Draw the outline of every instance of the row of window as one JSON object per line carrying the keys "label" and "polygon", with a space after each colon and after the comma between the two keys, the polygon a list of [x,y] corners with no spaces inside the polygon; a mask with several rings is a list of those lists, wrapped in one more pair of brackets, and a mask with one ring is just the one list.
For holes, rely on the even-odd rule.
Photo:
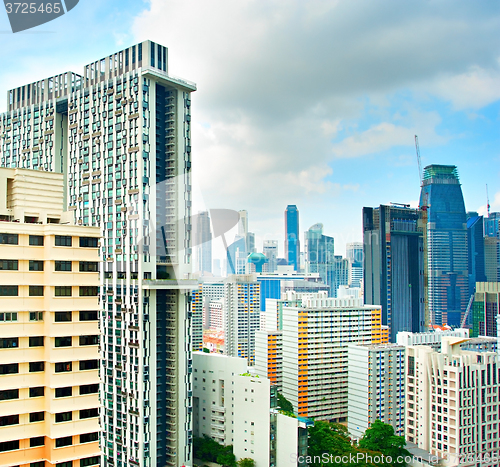
{"label": "row of window", "polygon": [[[0,417],[0,427],[7,426],[15,425],[19,424],[19,414],[14,415],[4,416]],[[83,419],[94,418],[99,416],[99,408],[93,408],[91,409],[83,409],[79,411],[79,419]],[[55,422],[60,423],[74,420],[72,411],[55,413]],[[40,422],[45,420],[45,412],[35,412],[29,414],[30,423]]]}
{"label": "row of window", "polygon": [[[98,311],[79,311],[79,321],[98,321]],[[67,312],[54,312],[54,322],[72,322],[72,312],[71,311]],[[0,312],[0,322],[18,322],[18,312]],[[30,321],[44,321],[44,312],[39,312],[29,312],[29,317]]]}
{"label": "row of window", "polygon": [[[0,338],[0,349],[13,348],[19,348],[19,337],[10,337],[8,338]],[[99,335],[83,335],[79,337],[79,346],[97,345],[99,342]],[[72,347],[72,336],[66,336],[64,337],[55,337],[55,347]],[[44,336],[34,336],[29,338],[29,347],[40,347],[44,346]]]}
{"label": "row of window", "polygon": [[[19,285],[0,285],[0,296],[19,296]],[[79,286],[79,297],[90,296],[97,296],[99,287],[95,286]],[[55,286],[55,297],[72,297],[72,286]],[[29,285],[29,296],[44,296],[44,286],[38,285]]]}
{"label": "row of window", "polygon": [[[15,374],[19,374],[19,363],[12,363],[8,364],[0,364],[0,375]],[[96,359],[94,360],[85,360],[79,361],[79,371],[90,370],[94,370],[98,368],[98,360]],[[55,365],[55,373],[68,372],[72,372],[72,362],[56,362]],[[45,362],[41,361],[42,362],[29,362],[29,372],[41,372],[45,370]]]}
{"label": "row of window", "polygon": [[[19,399],[19,389],[0,390],[0,401],[9,400],[14,400]],[[99,389],[99,384],[91,384],[79,386],[79,395],[83,395],[94,394],[98,393]],[[56,388],[55,394],[55,398],[72,397],[73,393],[73,387],[65,387],[63,388]],[[38,397],[44,397],[44,386],[40,387],[29,388],[29,398]]]}
{"label": "row of window", "polygon": [[[0,244],[19,245],[19,234],[0,233]],[[97,248],[99,239],[95,237],[79,237],[79,246],[85,248]],[[72,241],[73,237],[69,236],[65,236],[55,235],[55,246],[67,246],[72,247],[73,243]],[[44,236],[33,235],[29,235],[29,245],[34,246],[44,246]]]}
{"label": "row of window", "polygon": [[[99,436],[98,431],[93,433],[88,433],[79,435],[79,440],[80,444],[83,444],[91,442],[97,441]],[[17,441],[12,441],[0,443],[0,452],[10,451],[19,449],[19,440],[15,440]],[[56,448],[68,446],[73,445],[73,436],[69,436],[55,439],[55,444]],[[45,437],[43,436],[38,437],[30,438],[30,447],[36,447],[45,446]]]}
{"label": "row of window", "polygon": [[[91,262],[79,261],[79,272],[98,272],[99,268],[98,266],[98,262]],[[18,260],[0,260],[0,270],[11,270],[15,271],[19,270],[19,264]],[[55,272],[72,272],[72,261],[55,261]],[[44,271],[44,261],[34,260],[29,260],[29,271]]]}

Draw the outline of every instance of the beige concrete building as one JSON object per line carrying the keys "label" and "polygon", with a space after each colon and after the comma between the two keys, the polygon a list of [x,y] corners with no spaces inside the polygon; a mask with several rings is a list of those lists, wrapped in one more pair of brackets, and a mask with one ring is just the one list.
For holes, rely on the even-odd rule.
{"label": "beige concrete building", "polygon": [[65,467],[98,465],[100,460],[99,433],[99,395],[98,260],[99,228],[72,225],[66,222],[62,207],[63,175],[22,169],[0,169],[0,442],[0,466],[36,467],[58,465]]}
{"label": "beige concrete building", "polygon": [[444,460],[444,465],[474,465],[479,464],[485,467],[497,465],[500,457],[499,412],[499,359],[496,337],[477,338],[443,337],[441,353],[425,345],[411,346],[406,348],[407,363],[406,367],[405,402],[406,440]]}

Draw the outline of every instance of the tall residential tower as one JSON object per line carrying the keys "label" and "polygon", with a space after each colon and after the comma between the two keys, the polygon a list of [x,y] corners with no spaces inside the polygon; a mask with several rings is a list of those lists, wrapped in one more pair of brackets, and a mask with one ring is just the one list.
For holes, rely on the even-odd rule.
{"label": "tall residential tower", "polygon": [[29,168],[64,173],[65,209],[72,212],[75,225],[99,226],[101,230],[100,306],[104,311],[100,317],[100,327],[103,334],[101,373],[104,377],[101,419],[104,430],[101,447],[104,453],[104,464],[119,467],[179,466],[192,463],[192,408],[190,321],[189,290],[197,288],[197,282],[186,279],[191,270],[191,92],[196,90],[195,84],[168,75],[166,48],[148,40],[85,65],[82,75],[68,72],[8,91],[8,111],[0,116],[0,164],[5,167]]}

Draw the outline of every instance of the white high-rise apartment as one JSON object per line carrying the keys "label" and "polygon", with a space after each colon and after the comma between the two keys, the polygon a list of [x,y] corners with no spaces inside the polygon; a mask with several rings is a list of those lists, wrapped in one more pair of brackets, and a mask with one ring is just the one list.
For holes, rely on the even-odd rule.
{"label": "white high-rise apartment", "polygon": [[282,307],[282,335],[283,375],[282,380],[283,394],[293,405],[297,415],[311,418],[344,422],[347,417],[348,377],[347,360],[348,344],[375,344],[387,342],[389,336],[382,334],[380,307],[364,305],[360,299],[344,299],[328,298],[327,293],[309,294],[296,294],[288,291],[287,300],[297,299],[297,303]]}
{"label": "white high-rise apartment", "polygon": [[65,209],[73,212],[75,225],[100,226],[102,237],[100,251],[102,260],[100,304],[103,310],[100,325],[103,336],[101,373],[104,379],[102,398],[102,413],[104,465],[118,467],[178,466],[192,463],[191,378],[189,293],[198,283],[186,279],[191,270],[191,92],[196,90],[195,84],[169,76],[167,68],[167,49],[149,40],[85,65],[83,75],[68,72],[10,90],[8,94],[8,111],[0,116],[0,165],[64,173]]}
{"label": "white high-rise apartment", "polygon": [[474,465],[489,466],[498,465],[500,454],[499,414],[500,404],[500,364],[496,338],[477,338],[443,337],[441,353],[425,345],[407,347],[406,390],[405,416],[406,422],[406,440],[444,459],[444,465]]}
{"label": "white high-rise apartment", "polygon": [[404,436],[404,407],[405,347],[395,344],[376,344],[367,346],[351,344],[348,347],[348,430],[355,438],[360,438],[376,419],[380,419],[385,423],[392,425],[397,436]]}

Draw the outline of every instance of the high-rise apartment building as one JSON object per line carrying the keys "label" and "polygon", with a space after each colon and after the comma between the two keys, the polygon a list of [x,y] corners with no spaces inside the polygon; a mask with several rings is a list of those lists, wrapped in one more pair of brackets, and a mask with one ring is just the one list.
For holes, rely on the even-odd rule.
{"label": "high-rise apartment building", "polygon": [[99,249],[100,228],[72,225],[70,213],[63,213],[63,175],[16,168],[1,168],[0,174],[0,315],[0,465],[25,467],[42,466],[100,466],[101,453],[99,442],[101,427],[99,420],[99,360],[100,331],[99,326]]}
{"label": "high-rise apartment building", "polygon": [[260,328],[260,285],[257,281],[255,275],[250,274],[248,275],[237,275],[229,276],[225,283],[224,312],[224,353],[229,356],[236,357],[240,357],[246,359],[248,365],[253,365],[255,360],[255,332]]}
{"label": "high-rise apartment building", "polygon": [[295,271],[300,271],[300,251],[299,228],[299,212],[296,205],[288,205],[285,211],[285,256],[288,265],[293,265]]}
{"label": "high-rise apartment building", "polygon": [[196,246],[197,258],[197,270],[202,273],[206,272],[211,273],[212,271],[212,237],[209,211],[201,212],[195,217],[196,226],[194,226],[195,230],[194,242]]}
{"label": "high-rise apartment building", "polygon": [[203,298],[202,287],[200,283],[199,288],[192,292],[191,299],[191,333],[192,351],[201,351],[203,348]]}
{"label": "high-rise apartment building", "polygon": [[428,303],[431,322],[438,325],[445,324],[453,326],[459,326],[468,301],[467,234],[467,222],[464,202],[456,166],[446,165],[430,165],[425,168],[420,198],[420,206],[427,209],[427,226]]}
{"label": "high-rise apartment building", "polygon": [[444,465],[474,465],[491,466],[498,465],[500,437],[498,427],[500,364],[496,338],[481,338],[465,339],[457,337],[445,337],[442,342],[442,351],[438,352],[426,346],[407,347],[406,379],[405,388],[406,393],[405,406],[406,440],[442,459]]}
{"label": "high-rise apartment building", "polygon": [[352,344],[348,345],[348,429],[350,434],[357,438],[361,438],[374,421],[378,419],[387,424],[392,425],[396,436],[404,436],[404,409],[405,347],[395,344],[375,344],[366,346]]}
{"label": "high-rise apartment building", "polygon": [[[293,405],[297,415],[311,418],[344,422],[347,417],[348,386],[347,345],[351,343],[362,344],[382,343],[381,316],[380,306],[371,306],[363,305],[361,300],[328,298],[324,293],[295,296],[301,303],[294,306],[286,306],[282,308],[283,332],[283,375],[282,380],[283,394]],[[288,298],[294,298],[292,292]]]}
{"label": "high-rise apartment building", "polygon": [[333,237],[323,235],[323,224],[317,223],[305,232],[305,237],[306,273],[318,273],[322,281],[329,286],[329,293],[330,297],[336,297],[335,278],[336,262],[334,252],[334,241]]}
{"label": "high-rise apartment building", "polygon": [[75,224],[100,226],[102,237],[100,251],[103,262],[100,269],[103,346],[102,374],[104,378],[102,422],[105,429],[102,439],[105,464],[120,467],[178,466],[192,461],[191,398],[191,331],[189,293],[199,285],[186,279],[191,269],[191,92],[196,90],[195,84],[168,75],[166,48],[149,40],[85,65],[83,75],[68,72],[8,91],[8,111],[0,116],[0,162],[1,166],[29,168],[64,173],[65,208],[72,212]]}
{"label": "high-rise apartment building", "polygon": [[402,331],[421,332],[424,328],[424,314],[425,310],[424,293],[424,274],[423,237],[419,211],[398,205],[382,206],[377,208],[363,207],[364,261],[364,300],[366,304],[382,306],[382,324],[389,326],[391,342],[395,342],[397,333]]}

